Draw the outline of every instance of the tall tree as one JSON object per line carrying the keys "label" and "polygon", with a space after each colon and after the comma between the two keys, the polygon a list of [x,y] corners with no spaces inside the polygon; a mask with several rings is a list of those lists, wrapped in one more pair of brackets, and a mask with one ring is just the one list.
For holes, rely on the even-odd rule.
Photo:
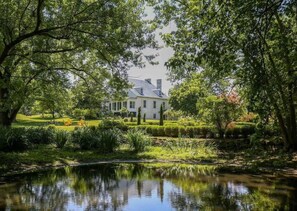
{"label": "tall tree", "polygon": [[204,97],[207,95],[208,91],[208,86],[203,80],[203,76],[200,74],[192,74],[192,75],[170,90],[169,95],[170,96],[169,101],[170,104],[174,110],[182,111],[184,113],[188,115],[197,115],[197,109],[196,105],[198,99]]}
{"label": "tall tree", "polygon": [[197,102],[197,108],[199,108],[198,117],[207,123],[213,125],[217,130],[220,138],[223,138],[226,132],[228,127],[232,122],[237,120],[241,116],[243,112],[243,108],[242,103],[239,98],[236,92],[231,91],[227,93],[223,93],[219,95],[210,95],[204,98],[200,98]]}
{"label": "tall tree", "polygon": [[167,63],[173,79],[179,79],[185,77],[188,72],[196,71],[201,67],[208,71],[209,76],[216,78],[228,76],[232,78],[244,88],[254,110],[261,111],[263,107],[271,109],[276,117],[285,142],[288,148],[297,150],[296,106],[295,101],[297,94],[296,80],[297,66],[297,5],[295,0],[258,0],[254,1],[236,0],[224,1],[218,0],[206,1],[194,0],[188,1],[183,0],[179,1],[165,1],[158,3],[156,9],[158,9],[157,20],[163,20],[159,17],[162,16],[165,24],[173,20],[176,24],[178,30],[163,36],[165,42],[175,50],[175,54]]}
{"label": "tall tree", "polygon": [[67,89],[64,89],[60,87],[59,87],[50,86],[45,89],[40,90],[42,92],[37,98],[37,106],[36,110],[39,110],[42,114],[46,113],[50,113],[51,114],[53,119],[55,119],[57,114],[61,115],[59,116],[63,116],[63,114],[67,113],[67,111],[71,110],[72,104],[70,99],[70,95]]}
{"label": "tall tree", "polygon": [[[146,47],[157,47],[152,33],[153,27],[149,27],[149,21],[143,20],[145,0],[124,1],[120,0],[90,0],[86,1],[76,0],[21,0],[0,0],[0,103],[0,125],[9,126],[25,100],[33,95],[35,89],[41,82],[48,83],[47,78],[52,75],[74,74],[82,78],[88,75],[95,77],[99,74],[104,74],[102,83],[108,83],[117,90],[126,85],[127,69],[132,65],[142,65],[142,50]],[[144,57],[151,61],[152,55]],[[105,81],[110,78],[114,79]]]}

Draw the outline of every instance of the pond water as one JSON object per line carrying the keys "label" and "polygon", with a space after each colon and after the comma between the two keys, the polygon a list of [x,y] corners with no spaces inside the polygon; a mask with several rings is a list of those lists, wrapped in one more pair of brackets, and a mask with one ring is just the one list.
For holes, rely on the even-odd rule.
{"label": "pond water", "polygon": [[277,177],[266,175],[230,174],[218,173],[214,167],[179,164],[100,164],[76,167],[69,167],[53,170],[27,174],[2,179],[0,186],[0,210],[126,210],[130,211],[182,210],[297,210],[297,179],[288,177]]}

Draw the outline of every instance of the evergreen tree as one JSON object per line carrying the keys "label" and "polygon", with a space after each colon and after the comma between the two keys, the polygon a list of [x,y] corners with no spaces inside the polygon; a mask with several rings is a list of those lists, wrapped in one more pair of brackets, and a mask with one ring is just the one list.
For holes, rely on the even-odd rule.
{"label": "evergreen tree", "polygon": [[163,105],[161,103],[160,112],[160,120],[159,125],[162,126],[164,125],[163,119],[164,113],[163,109]]}
{"label": "evergreen tree", "polygon": [[141,123],[141,107],[139,107],[138,110],[137,123],[137,125],[140,125]]}

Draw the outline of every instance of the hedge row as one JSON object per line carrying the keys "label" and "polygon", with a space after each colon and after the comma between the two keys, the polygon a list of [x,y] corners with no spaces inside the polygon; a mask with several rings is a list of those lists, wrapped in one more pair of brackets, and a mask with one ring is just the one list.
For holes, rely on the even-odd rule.
{"label": "hedge row", "polygon": [[70,132],[62,130],[58,130],[52,127],[45,128],[41,127],[31,128],[6,128],[0,127],[0,151],[8,152],[15,151],[22,151],[30,149],[34,149],[40,145],[47,145],[51,144],[56,145],[57,148],[63,148],[67,142],[84,150],[95,149],[100,151],[109,153],[114,151],[120,144],[123,139],[123,134],[120,130],[116,128],[112,129],[103,129],[99,127],[83,127],[75,128],[75,130]]}
{"label": "hedge row", "polygon": [[[218,133],[216,132],[215,128],[207,126],[191,126],[187,127],[177,126],[169,126],[141,125],[136,127],[144,130],[149,134],[153,136],[179,137],[202,138],[213,138],[218,137]],[[253,125],[249,125],[245,126],[237,126],[228,130],[225,135],[226,138],[246,138],[251,135],[255,133],[255,126]]]}

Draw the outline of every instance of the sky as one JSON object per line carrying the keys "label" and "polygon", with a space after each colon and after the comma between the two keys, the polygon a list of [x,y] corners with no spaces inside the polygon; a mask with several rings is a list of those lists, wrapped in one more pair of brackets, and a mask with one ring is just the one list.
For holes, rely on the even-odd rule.
{"label": "sky", "polygon": [[[165,47],[165,45],[160,36],[160,33],[165,33],[174,30],[174,28],[173,24],[161,30],[157,30],[156,33],[156,39],[162,48],[158,50],[150,49],[145,49],[144,52],[146,54],[159,54],[159,56],[154,60],[160,63],[157,65],[151,65],[147,63],[145,68],[140,68],[136,67],[130,68],[132,69],[128,71],[129,77],[139,79],[144,79],[151,78],[153,84],[156,85],[156,80],[158,79],[162,79],[162,91],[166,94],[168,94],[169,89],[173,87],[172,86],[171,84],[167,79],[167,70],[164,64],[173,54],[173,50],[171,48]],[[152,8],[148,8],[147,7],[146,12],[148,16],[147,18],[152,18],[154,17]]]}

